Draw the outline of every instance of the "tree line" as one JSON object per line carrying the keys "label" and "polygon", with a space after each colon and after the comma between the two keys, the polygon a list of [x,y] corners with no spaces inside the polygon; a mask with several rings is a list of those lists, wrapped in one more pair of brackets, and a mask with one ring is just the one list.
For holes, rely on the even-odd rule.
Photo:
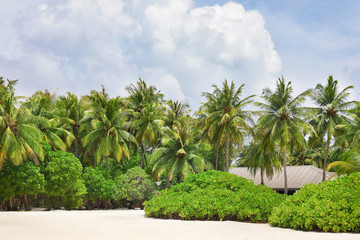
{"label": "tree line", "polygon": [[[88,95],[80,96],[70,93],[60,97],[46,90],[35,92],[31,97],[20,97],[15,94],[15,87],[18,81],[0,78],[0,174],[4,162],[18,166],[24,162],[32,161],[37,165],[45,159],[46,155],[44,144],[50,145],[53,151],[59,150],[73,153],[83,166],[95,168],[102,164],[107,170],[112,160],[123,163],[135,156],[139,156],[137,164],[151,174],[154,180],[161,181],[168,187],[172,181],[183,181],[186,175],[212,169],[228,171],[232,163],[250,168],[254,173],[259,169],[263,180],[264,175],[271,177],[277,169],[283,168],[285,176],[285,191],[287,193],[286,166],[310,164],[323,168],[325,181],[325,170],[332,169],[341,174],[359,171],[360,107],[358,101],[349,101],[349,91],[353,85],[339,90],[338,81],[329,75],[326,85],[318,84],[313,88],[295,96],[291,84],[282,77],[277,80],[274,90],[267,88],[263,89],[260,102],[254,102],[255,95],[241,96],[245,85],[236,86],[234,82],[224,81],[221,86],[213,85],[212,91],[201,93],[205,100],[197,111],[191,114],[189,105],[179,101],[167,100],[160,90],[140,79],[134,84],[127,86],[128,97],[110,97],[103,86],[100,91],[92,90]],[[303,106],[306,99],[310,99],[314,107]],[[250,110],[253,104],[258,110]]]}

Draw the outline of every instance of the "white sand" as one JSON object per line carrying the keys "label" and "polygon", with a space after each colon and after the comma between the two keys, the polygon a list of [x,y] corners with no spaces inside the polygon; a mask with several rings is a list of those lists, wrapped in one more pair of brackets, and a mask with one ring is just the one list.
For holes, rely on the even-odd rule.
{"label": "white sand", "polygon": [[228,221],[221,222],[209,221],[191,221],[169,220],[153,219],[144,217],[144,211],[138,210],[111,210],[107,211],[61,211],[27,212],[0,212],[0,239],[5,240],[25,240],[29,239],[40,240],[62,239],[77,240],[82,239],[87,240],[96,239],[100,240],[104,239],[145,240],[178,240],[208,240],[217,239],[248,240],[252,239],[257,240],[309,240],[313,239],[340,240],[360,240],[360,234],[342,233],[329,233],[307,232],[276,228],[271,227],[267,224],[257,224]]}

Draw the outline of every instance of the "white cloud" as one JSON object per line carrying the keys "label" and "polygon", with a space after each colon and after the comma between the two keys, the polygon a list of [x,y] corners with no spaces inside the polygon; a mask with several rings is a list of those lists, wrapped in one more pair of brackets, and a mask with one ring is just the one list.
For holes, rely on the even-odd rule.
{"label": "white cloud", "polygon": [[8,37],[4,43],[7,49],[0,47],[0,62],[5,66],[12,66],[1,71],[3,75],[22,79],[17,89],[28,94],[29,89],[33,91],[46,88],[59,89],[60,93],[67,91],[85,94],[104,83],[111,95],[126,94],[124,87],[140,77],[155,85],[170,98],[190,101],[195,108],[199,104],[201,91],[209,91],[213,83],[220,84],[224,79],[233,80],[239,85],[245,82],[248,89],[260,88],[256,84],[279,74],[281,67],[281,60],[275,49],[270,35],[265,28],[265,21],[258,11],[247,11],[241,4],[230,2],[222,6],[216,5],[196,8],[191,0],[179,0],[167,1],[163,0],[137,1],[105,0],[65,0],[61,1],[44,1],[21,7],[27,10],[19,12],[14,10],[9,22],[0,26],[0,30],[9,31]]}

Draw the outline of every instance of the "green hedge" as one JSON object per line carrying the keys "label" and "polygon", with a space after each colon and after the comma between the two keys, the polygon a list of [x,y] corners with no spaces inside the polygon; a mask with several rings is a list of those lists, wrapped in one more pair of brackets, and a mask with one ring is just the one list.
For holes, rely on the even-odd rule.
{"label": "green hedge", "polygon": [[360,173],[348,176],[340,177],[333,181],[327,181],[318,185],[308,184],[297,193],[290,197],[280,205],[274,209],[269,221],[272,226],[305,230],[311,230],[331,232],[360,232]]}
{"label": "green hedge", "polygon": [[159,196],[154,197],[149,201],[145,203],[145,215],[149,217],[167,218],[171,218],[189,220],[231,220],[257,222],[267,222],[272,209],[276,205],[277,205],[287,197],[276,193],[273,190],[265,186],[257,186],[250,181],[232,174],[218,171],[210,171],[188,176],[183,183],[179,184],[161,192]]}

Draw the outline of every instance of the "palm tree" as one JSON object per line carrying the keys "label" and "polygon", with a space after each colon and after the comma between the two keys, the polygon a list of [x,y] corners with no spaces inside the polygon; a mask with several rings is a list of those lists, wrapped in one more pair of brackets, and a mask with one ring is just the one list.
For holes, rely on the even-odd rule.
{"label": "palm tree", "polygon": [[326,132],[326,149],[324,158],[323,169],[323,181],[325,181],[325,175],[328,155],[330,146],[331,138],[336,136],[337,133],[336,126],[341,124],[345,124],[351,121],[348,116],[348,109],[356,102],[352,101],[346,101],[350,94],[348,90],[353,88],[353,86],[349,86],[345,88],[339,92],[338,87],[338,81],[333,79],[333,76],[329,76],[327,81],[327,85],[318,84],[314,89],[310,90],[311,97],[314,103],[319,107],[313,108],[314,113],[317,124],[316,132]]}
{"label": "palm tree", "polygon": [[167,173],[167,182],[166,186],[168,187],[170,182],[175,176],[179,177],[180,181],[183,181],[185,177],[190,174],[198,173],[204,170],[205,166],[205,160],[199,156],[195,154],[199,146],[197,143],[199,139],[199,134],[193,132],[188,126],[184,125],[178,132],[172,130],[168,128],[166,129],[166,133],[162,140],[162,147],[156,148],[152,155],[153,169],[153,175],[155,179],[159,179],[164,173]]}
{"label": "palm tree", "polygon": [[359,149],[351,149],[346,151],[339,156],[339,160],[328,164],[326,170],[334,170],[340,175],[345,174],[349,174],[355,172],[360,172],[360,160]]}
{"label": "palm tree", "polygon": [[67,147],[71,145],[72,141],[74,140],[74,136],[71,132],[66,129],[60,127],[59,114],[55,105],[56,95],[51,93],[46,90],[44,92],[38,91],[28,98],[26,102],[20,107],[26,109],[30,112],[34,122],[43,134],[44,140],[49,144],[53,146],[58,149],[65,151]]}
{"label": "palm tree", "polygon": [[249,168],[254,177],[259,169],[260,171],[261,185],[264,185],[264,174],[271,179],[276,171],[280,170],[281,164],[281,158],[277,151],[271,151],[266,154],[265,148],[262,142],[258,143],[251,143],[249,147],[246,150],[243,156],[239,162],[239,165]]}
{"label": "palm tree", "polygon": [[263,91],[262,96],[266,103],[256,103],[263,111],[256,125],[256,130],[258,138],[262,139],[266,153],[268,154],[273,151],[279,150],[282,156],[283,161],[285,194],[288,193],[286,168],[287,162],[287,153],[292,146],[296,146],[300,149],[305,149],[306,145],[305,135],[311,133],[315,133],[313,127],[302,118],[305,114],[304,108],[299,107],[303,103],[308,92],[302,93],[294,98],[292,97],[293,91],[291,86],[291,82],[286,83],[283,77],[278,79],[275,92],[266,87]]}
{"label": "palm tree", "polygon": [[84,124],[81,129],[84,131],[90,130],[82,139],[82,142],[85,149],[85,161],[90,159],[94,155],[94,159],[97,164],[105,157],[106,162],[106,167],[108,170],[108,157],[114,157],[119,163],[123,157],[129,158],[129,151],[128,144],[132,143],[136,144],[136,140],[133,135],[128,132],[129,125],[126,121],[129,115],[129,111],[121,110],[122,101],[119,97],[111,99],[110,100],[103,87],[102,92],[93,91],[90,97],[93,101],[90,109],[86,111],[83,120]]}
{"label": "palm tree", "polygon": [[[253,131],[247,122],[252,123],[251,112],[243,110],[245,106],[252,102],[253,95],[247,97],[243,99],[240,99],[244,85],[243,83],[238,89],[232,81],[229,87],[227,80],[225,80],[221,89],[214,85],[213,86],[214,90],[213,93],[202,93],[202,95],[206,97],[207,102],[202,105],[200,111],[202,111],[205,116],[203,121],[204,123],[204,132],[208,134],[210,141],[216,143],[217,151],[218,156],[218,149],[220,145],[226,144],[226,153],[225,158],[226,166],[226,170],[229,171],[229,152],[230,144],[237,143],[241,148],[245,133]],[[217,156],[216,163],[219,161]]]}
{"label": "palm tree", "polygon": [[79,159],[79,155],[80,135],[79,137],[80,122],[84,115],[86,104],[75,95],[68,92],[66,96],[62,96],[57,100],[56,104],[60,123],[62,127],[66,129],[71,130],[74,136],[75,150],[75,156]]}
{"label": "palm tree", "polygon": [[154,104],[149,104],[145,105],[141,112],[134,112],[135,119],[132,124],[131,129],[135,133],[135,137],[141,148],[142,152],[142,156],[140,164],[141,167],[144,168],[144,162],[146,162],[146,151],[149,147],[153,147],[161,138],[162,132],[162,128],[164,124],[162,114],[163,110],[157,104],[153,103]]}
{"label": "palm tree", "polygon": [[167,126],[171,129],[173,130],[175,129],[179,129],[184,122],[184,118],[185,119],[188,117],[190,112],[189,108],[190,108],[188,104],[184,104],[179,101],[168,100],[167,105],[166,116],[165,125]]}
{"label": "palm tree", "polygon": [[137,112],[141,112],[145,106],[146,105],[154,103],[161,103],[163,98],[163,94],[162,94],[157,90],[155,86],[149,85],[151,86],[147,86],[146,82],[140,78],[139,79],[136,84],[137,85],[131,84],[125,88],[126,89],[130,95],[129,97],[130,103],[129,101],[130,106],[127,108],[130,108]]}
{"label": "palm tree", "polygon": [[18,109],[15,106],[16,100],[14,86],[16,84],[17,80],[12,81],[8,80],[8,84],[5,86],[2,77],[0,80],[0,124],[0,171],[5,160],[10,160],[14,165],[18,165],[29,158],[33,160],[37,165],[39,161],[44,159],[44,154],[43,149],[40,143],[42,140],[42,135],[38,128],[33,123],[33,117],[22,108]]}

